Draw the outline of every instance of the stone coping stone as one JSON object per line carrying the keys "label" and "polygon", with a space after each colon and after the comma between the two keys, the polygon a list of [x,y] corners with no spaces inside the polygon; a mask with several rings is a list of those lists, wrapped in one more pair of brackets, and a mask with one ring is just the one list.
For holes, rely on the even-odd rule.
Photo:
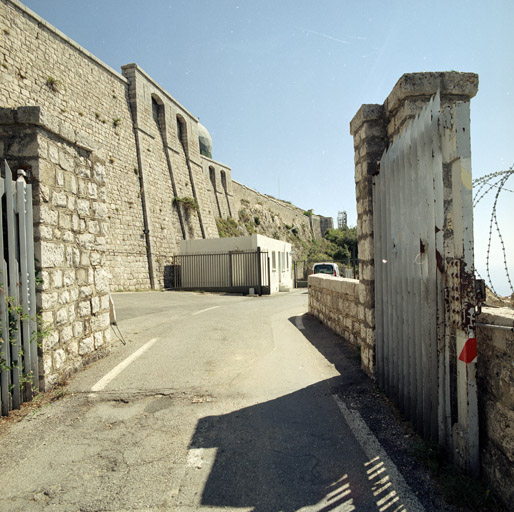
{"label": "stone coping stone", "polygon": [[358,287],[361,281],[353,279],[323,275],[311,275],[308,277],[309,285],[336,292],[352,295],[358,299]]}
{"label": "stone coping stone", "polygon": [[483,307],[480,315],[478,316],[477,321],[480,323],[484,323],[508,327],[514,327],[514,309],[508,308],[507,307],[501,308]]}
{"label": "stone coping stone", "polygon": [[478,75],[474,73],[450,71],[445,72],[431,72],[409,73],[402,75],[387,98],[384,104],[386,110],[388,114],[397,110],[401,104],[407,97],[418,96],[429,97],[440,91],[441,96],[463,96],[469,99],[475,96],[478,90]]}

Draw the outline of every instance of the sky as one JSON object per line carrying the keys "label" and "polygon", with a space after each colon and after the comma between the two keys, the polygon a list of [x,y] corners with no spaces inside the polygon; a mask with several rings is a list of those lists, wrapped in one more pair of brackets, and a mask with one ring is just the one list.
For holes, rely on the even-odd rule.
{"label": "sky", "polygon": [[[508,169],[514,164],[514,40],[512,33],[514,6],[513,0],[409,0],[308,0],[26,0],[22,2],[118,72],[124,64],[135,62],[204,124],[213,138],[213,159],[232,167],[232,178],[254,189],[337,220],[338,211],[347,211],[349,224],[356,225],[353,139],[349,132],[349,122],[363,103],[382,103],[403,73],[452,70],[479,73],[479,94],[471,102],[471,137],[473,178]],[[474,214],[476,267],[484,278],[493,193],[481,200]],[[514,280],[514,205],[512,191],[503,191],[498,200],[497,215],[506,250],[509,272]],[[491,267],[495,290],[505,295],[512,293],[507,281],[500,244],[496,236],[492,246]],[[514,191],[514,176],[504,186]]]}

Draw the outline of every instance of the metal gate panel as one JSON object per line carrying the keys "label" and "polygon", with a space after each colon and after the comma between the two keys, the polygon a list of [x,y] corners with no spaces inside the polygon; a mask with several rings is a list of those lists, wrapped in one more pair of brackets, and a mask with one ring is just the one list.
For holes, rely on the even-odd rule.
{"label": "metal gate panel", "polygon": [[37,391],[39,378],[38,371],[36,304],[33,233],[32,196],[31,185],[26,183],[22,172],[14,183],[9,165],[4,160],[3,175],[0,179],[1,212],[0,217],[0,246],[1,262],[0,287],[2,292],[0,296],[0,391],[1,414],[7,415],[11,409],[19,408],[23,400],[30,400],[34,391]]}
{"label": "metal gate panel", "polygon": [[473,253],[471,172],[469,138],[469,104],[459,103],[441,109],[440,97],[437,93],[383,154],[373,185],[375,272],[375,301],[377,376],[379,384],[425,438],[434,440],[455,453],[461,464],[475,471],[478,448],[475,377],[475,361],[461,362],[458,358],[466,343],[474,340],[474,323],[475,305],[473,279]]}

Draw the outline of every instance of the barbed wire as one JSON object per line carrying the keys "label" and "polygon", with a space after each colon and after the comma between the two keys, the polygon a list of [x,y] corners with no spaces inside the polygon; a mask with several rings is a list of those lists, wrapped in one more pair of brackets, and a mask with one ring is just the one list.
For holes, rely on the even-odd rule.
{"label": "barbed wire", "polygon": [[[512,192],[512,190],[505,187],[505,184],[514,173],[514,164],[509,169],[488,174],[473,180],[474,198],[472,207],[476,207],[481,200],[490,192],[496,188],[489,226],[489,235],[486,258],[486,269],[489,287],[496,296],[499,296],[493,285],[490,270],[490,261],[491,247],[493,236],[493,231],[496,231],[500,242],[504,263],[507,280],[511,291],[514,295],[514,290],[508,268],[506,252],[504,240],[498,222],[496,209],[501,191]],[[475,267],[478,276],[481,277],[478,272]]]}

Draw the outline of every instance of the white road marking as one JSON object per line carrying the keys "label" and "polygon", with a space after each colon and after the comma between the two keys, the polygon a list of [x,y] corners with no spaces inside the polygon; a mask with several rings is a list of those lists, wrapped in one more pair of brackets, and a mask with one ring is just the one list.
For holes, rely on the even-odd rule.
{"label": "white road marking", "polygon": [[[385,510],[394,503],[398,510],[408,510],[409,512],[424,511],[424,507],[415,496],[403,477],[357,411],[348,409],[339,396],[333,394],[333,398],[360,445],[374,467],[368,471],[370,481],[377,476],[386,471],[387,478],[382,478],[381,483],[388,481],[392,483],[393,489],[385,496],[380,496],[376,495],[377,501],[377,505],[380,510]],[[384,491],[389,486],[384,486],[380,491]],[[395,503],[401,499],[401,504]],[[372,482],[377,484],[380,482]]]}
{"label": "white road marking", "polygon": [[119,364],[109,372],[92,387],[92,391],[96,392],[102,390],[127,367],[138,358],[154,344],[159,338],[153,338],[131,355]]}
{"label": "white road marking", "polygon": [[194,313],[191,315],[193,316],[203,313],[207,311],[215,309],[221,307],[219,306],[213,306],[215,307],[211,307]]}
{"label": "white road marking", "polygon": [[300,330],[305,330],[305,327],[303,323],[303,319],[302,316],[297,316],[295,317],[295,321],[296,327]]}
{"label": "white road marking", "polygon": [[196,468],[200,469],[204,463],[203,454],[203,448],[192,448],[188,450],[187,462],[187,466]]}

